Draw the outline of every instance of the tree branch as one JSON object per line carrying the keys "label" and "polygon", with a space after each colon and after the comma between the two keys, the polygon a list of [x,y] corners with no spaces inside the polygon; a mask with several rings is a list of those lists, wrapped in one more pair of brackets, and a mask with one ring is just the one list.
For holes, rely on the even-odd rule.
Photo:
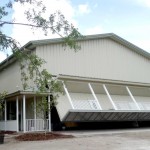
{"label": "tree branch", "polygon": [[19,25],[27,26],[36,27],[43,27],[41,26],[31,24],[23,23],[18,23],[6,21],[0,21],[0,26],[2,26],[6,24]]}
{"label": "tree branch", "polygon": [[[42,26],[32,24],[22,23],[16,22],[18,23],[6,21],[0,21],[0,26],[2,26],[6,24],[18,25],[27,26],[38,28],[42,28],[44,26],[40,25]],[[47,28],[54,30],[55,33],[57,34],[62,38],[64,37],[58,32],[57,32],[55,28],[57,26],[52,26],[50,27],[48,26],[45,28],[49,29]]]}

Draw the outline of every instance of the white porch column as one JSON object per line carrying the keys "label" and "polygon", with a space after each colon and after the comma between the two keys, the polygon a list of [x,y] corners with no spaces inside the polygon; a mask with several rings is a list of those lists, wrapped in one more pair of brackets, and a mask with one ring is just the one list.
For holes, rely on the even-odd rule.
{"label": "white porch column", "polygon": [[92,87],[90,83],[88,83],[88,85],[90,89],[95,100],[96,100],[100,110],[102,110],[102,108],[98,100]]}
{"label": "white porch column", "polygon": [[74,106],[72,100],[68,91],[63,81],[63,86],[66,94],[68,98],[71,105],[72,109],[74,109]]}
{"label": "white porch column", "polygon": [[5,112],[4,116],[5,122],[5,132],[7,129],[6,125],[7,119],[7,103],[5,98]]}
{"label": "white porch column", "polygon": [[23,131],[25,134],[26,130],[26,98],[24,94],[23,96]]}
{"label": "white porch column", "polygon": [[103,87],[109,99],[115,110],[117,110],[117,108],[110,95],[104,83],[103,86]]}
{"label": "white porch column", "polygon": [[141,110],[139,106],[131,92],[129,88],[128,87],[127,85],[126,87],[127,91],[131,98],[135,104],[138,110]]}
{"label": "white porch column", "polygon": [[19,116],[18,103],[18,95],[16,98],[16,121],[17,125],[16,123],[17,131],[18,133],[19,131]]}
{"label": "white porch column", "polygon": [[36,132],[36,96],[34,96],[34,129]]}
{"label": "white porch column", "polygon": [[51,132],[52,131],[51,126],[51,115],[50,102],[50,95],[48,95],[48,101],[49,107],[48,105],[49,109],[48,115],[49,121],[49,132]]}

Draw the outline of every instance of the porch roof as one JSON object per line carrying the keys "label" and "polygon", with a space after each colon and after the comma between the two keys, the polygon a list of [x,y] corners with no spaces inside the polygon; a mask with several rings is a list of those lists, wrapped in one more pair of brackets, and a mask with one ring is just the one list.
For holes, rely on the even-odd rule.
{"label": "porch roof", "polygon": [[7,99],[12,98],[18,96],[25,95],[30,96],[37,95],[38,96],[43,95],[47,95],[50,93],[48,92],[43,93],[45,92],[42,93],[38,93],[34,91],[21,91],[19,90],[15,92],[7,95],[6,98]]}

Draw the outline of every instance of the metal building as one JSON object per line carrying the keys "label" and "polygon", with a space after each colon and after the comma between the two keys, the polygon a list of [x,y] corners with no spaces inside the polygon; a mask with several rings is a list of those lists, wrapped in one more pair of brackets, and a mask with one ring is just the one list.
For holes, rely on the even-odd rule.
{"label": "metal building", "polygon": [[[61,122],[66,123],[72,122],[76,123],[83,122],[119,121],[150,121],[150,58],[150,54],[118,36],[112,33],[107,34],[90,35],[78,41],[78,44],[81,45],[81,51],[75,52],[68,48],[64,49],[62,46],[62,39],[56,39],[32,41],[23,46],[33,51],[47,62],[43,67],[59,79],[63,84],[65,95],[61,95],[58,99],[58,105],[56,105],[56,111],[58,112],[58,116]],[[18,131],[23,130],[24,132],[33,131],[39,131],[43,130],[43,120],[37,117],[35,112],[34,112],[29,109],[32,101],[35,105],[39,98],[35,96],[34,92],[30,90],[26,91],[23,90],[20,78],[21,78],[19,66],[18,62],[14,59],[14,55],[9,57],[0,64],[0,92],[4,90],[8,90],[8,95],[5,102],[6,103],[4,116],[0,123],[0,128],[4,130],[11,130]],[[48,118],[49,129],[50,131],[51,125]]]}

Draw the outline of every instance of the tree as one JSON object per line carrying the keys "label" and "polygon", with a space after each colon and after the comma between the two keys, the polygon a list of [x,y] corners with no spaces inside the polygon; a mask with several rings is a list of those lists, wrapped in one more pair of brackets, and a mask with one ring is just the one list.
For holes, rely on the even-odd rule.
{"label": "tree", "polygon": [[[76,50],[80,49],[80,47],[76,42],[77,39],[81,37],[81,35],[75,27],[66,20],[63,14],[60,13],[62,12],[57,11],[56,13],[52,14],[50,14],[48,20],[42,16],[46,13],[46,8],[42,3],[42,1],[36,0],[11,0],[4,6],[0,6],[0,27],[4,29],[5,25],[14,25],[27,26],[32,28],[33,29],[42,29],[43,32],[46,36],[48,33],[48,31],[50,31],[54,34],[58,34],[60,37],[64,39],[64,46],[68,46],[72,49]],[[26,3],[28,3],[37,7],[40,8],[37,12],[36,9],[33,8],[25,11],[24,14],[26,17],[29,23],[18,22],[12,21],[16,19],[13,19],[8,21],[4,21],[3,18],[9,15],[9,13],[8,9],[12,9],[13,3],[20,3],[23,5]],[[19,42],[18,44],[17,39],[14,39],[7,35],[3,34],[2,30],[1,32],[0,30],[0,50],[2,51],[8,48],[11,48],[13,52],[19,49],[20,49]]]}
{"label": "tree", "polygon": [[[43,32],[46,36],[48,33],[48,31],[50,31],[54,34],[58,34],[63,40],[63,45],[64,47],[69,46],[69,48],[75,50],[73,51],[78,51],[81,47],[77,44],[77,40],[82,37],[82,36],[74,26],[67,21],[63,15],[59,11],[53,14],[50,14],[48,19],[44,18],[43,16],[46,12],[46,8],[41,1],[37,0],[8,0],[10,1],[3,6],[0,6],[0,27],[3,28],[7,25],[14,25],[27,26],[32,28],[33,29],[42,29]],[[12,50],[13,54],[16,58],[20,64],[21,74],[21,79],[23,87],[24,90],[28,89],[32,89],[34,91],[39,95],[39,93],[44,101],[46,99],[46,95],[41,95],[43,93],[48,93],[48,90],[52,96],[53,95],[52,103],[55,105],[56,103],[55,101],[59,95],[60,94],[62,93],[62,86],[60,82],[55,78],[45,69],[41,69],[42,65],[47,62],[33,53],[28,49],[24,48],[25,49],[21,49],[19,42],[17,42],[17,39],[14,39],[8,35],[5,35],[1,30],[0,33],[0,51],[4,51],[9,48]],[[12,8],[14,3],[19,3],[23,5],[27,3],[34,6],[38,7],[38,10],[34,9],[34,8],[26,10],[24,13],[29,23],[17,22],[9,20],[4,20],[4,17],[9,16],[9,10],[13,9]],[[31,87],[28,83],[31,79],[34,84],[34,88],[33,86]],[[50,111],[50,108],[46,107],[45,107],[44,111]]]}
{"label": "tree", "polygon": [[5,97],[7,94],[6,90],[5,92],[4,90],[1,94],[0,92],[0,112],[3,108],[4,102]]}
{"label": "tree", "polygon": [[5,102],[4,101],[5,97],[7,94],[6,90],[5,92],[4,90],[1,94],[0,92],[0,120],[2,118],[3,114],[4,106]]}
{"label": "tree", "polygon": [[55,106],[57,103],[56,99],[53,99],[53,95],[50,95],[49,99],[50,97],[51,101],[49,102],[48,98],[42,96],[41,101],[37,102],[36,106],[35,110],[36,108],[36,112],[37,116],[38,116],[44,120],[44,126],[45,134],[47,132],[48,128],[48,124],[47,119],[49,116],[49,112],[53,106]]}

